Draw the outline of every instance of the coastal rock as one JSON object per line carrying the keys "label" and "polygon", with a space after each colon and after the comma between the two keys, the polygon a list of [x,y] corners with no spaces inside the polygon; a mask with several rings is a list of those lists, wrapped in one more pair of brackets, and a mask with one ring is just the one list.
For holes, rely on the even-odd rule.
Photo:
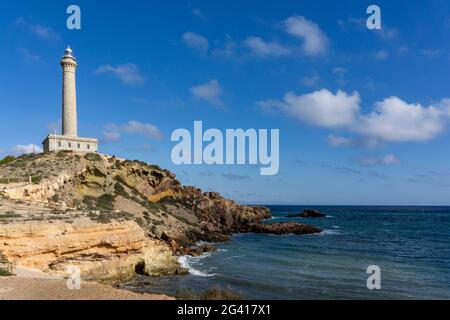
{"label": "coastal rock", "polygon": [[228,240],[232,233],[238,232],[247,225],[257,223],[271,216],[267,208],[240,205],[213,192],[205,192],[195,187],[183,186],[170,171],[137,160],[131,161],[100,154],[79,154],[67,151],[52,152],[52,153],[24,155],[7,164],[0,166],[0,176],[7,177],[34,177],[35,183],[8,184],[0,185],[0,191],[10,199],[28,202],[35,204],[39,203],[53,207],[90,213],[91,220],[107,223],[115,219],[135,220],[146,232],[150,238],[163,240],[167,242],[174,240],[182,247],[190,247],[199,241],[215,242]]}
{"label": "coastal rock", "polygon": [[288,234],[302,235],[307,234],[313,234],[322,232],[322,229],[306,224],[293,222],[282,222],[284,223],[261,224],[252,225],[249,229],[248,232],[260,233],[277,234],[277,235]]}
{"label": "coastal rock", "polygon": [[326,215],[316,210],[309,209],[305,209],[301,214],[295,215],[290,215],[287,217],[294,217],[311,218],[319,218],[326,217]]}
{"label": "coastal rock", "polygon": [[19,265],[36,268],[48,272],[63,272],[68,265],[80,266],[84,275],[115,277],[122,274],[129,275],[135,272],[144,275],[184,273],[177,260],[176,255],[198,255],[214,250],[210,245],[196,246],[199,241],[210,242],[227,241],[233,233],[242,232],[270,217],[270,212],[267,208],[241,205],[214,192],[204,192],[198,188],[181,185],[174,174],[157,166],[134,160],[119,159],[113,156],[94,153],[85,154],[68,151],[24,155],[0,166],[0,177],[32,177],[31,182],[10,183],[0,184],[0,250]]}
{"label": "coastal rock", "polygon": [[185,255],[196,256],[200,256],[206,253],[208,253],[216,251],[216,248],[213,246],[209,244],[204,244],[199,246],[190,248],[184,248],[182,254]]}
{"label": "coastal rock", "polygon": [[165,243],[147,238],[143,230],[134,222],[115,222],[104,224],[94,223],[86,219],[77,219],[69,223],[52,221],[19,222],[0,225],[0,252],[11,262],[20,267],[36,269],[52,274],[65,274],[67,266],[76,266],[80,268],[82,277],[86,279],[100,279],[104,280],[131,277],[134,273],[137,265],[142,265],[147,275],[177,274],[181,271],[176,257]]}

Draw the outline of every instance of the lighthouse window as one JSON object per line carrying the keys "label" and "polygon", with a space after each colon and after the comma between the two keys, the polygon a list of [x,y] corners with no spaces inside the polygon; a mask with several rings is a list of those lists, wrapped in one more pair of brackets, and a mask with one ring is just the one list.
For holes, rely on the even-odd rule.
{"label": "lighthouse window", "polygon": [[71,143],[69,141],[68,146],[69,148],[72,147]]}
{"label": "lighthouse window", "polygon": [[82,148],[81,147],[80,143],[79,145],[78,143],[78,149]]}
{"label": "lighthouse window", "polygon": [[58,145],[60,148],[61,146],[61,142],[59,140]]}
{"label": "lighthouse window", "polygon": [[87,148],[88,149],[90,149],[90,145],[88,143]]}

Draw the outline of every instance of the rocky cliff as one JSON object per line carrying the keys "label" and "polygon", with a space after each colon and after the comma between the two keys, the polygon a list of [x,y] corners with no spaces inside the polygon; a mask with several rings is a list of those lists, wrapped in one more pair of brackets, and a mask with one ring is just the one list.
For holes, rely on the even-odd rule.
{"label": "rocky cliff", "polygon": [[[23,265],[56,272],[64,269],[66,265],[78,265],[90,275],[103,274],[107,275],[129,273],[133,270],[147,274],[173,273],[182,272],[175,261],[177,254],[201,253],[202,249],[191,249],[199,241],[225,241],[234,232],[267,232],[282,233],[277,230],[255,227],[270,216],[269,210],[262,207],[242,206],[215,193],[205,192],[193,187],[182,186],[173,173],[143,162],[126,160],[99,154],[83,154],[61,151],[56,153],[26,155],[0,166],[0,177],[30,177],[31,182],[0,184],[0,249],[6,257]],[[306,233],[321,231],[308,229]]]}

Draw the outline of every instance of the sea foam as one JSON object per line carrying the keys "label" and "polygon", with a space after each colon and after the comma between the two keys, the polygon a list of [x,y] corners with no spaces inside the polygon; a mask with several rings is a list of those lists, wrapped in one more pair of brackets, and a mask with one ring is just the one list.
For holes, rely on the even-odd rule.
{"label": "sea foam", "polygon": [[183,256],[179,257],[178,261],[182,267],[188,269],[189,273],[195,276],[206,277],[212,277],[216,275],[217,274],[208,273],[197,269],[192,266],[194,264],[200,259],[201,259],[210,255],[208,253],[198,257],[187,256]]}

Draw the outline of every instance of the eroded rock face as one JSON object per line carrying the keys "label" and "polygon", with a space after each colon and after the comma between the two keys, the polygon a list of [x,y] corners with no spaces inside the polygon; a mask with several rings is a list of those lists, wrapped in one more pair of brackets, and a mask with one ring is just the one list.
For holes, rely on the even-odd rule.
{"label": "eroded rock face", "polygon": [[9,198],[61,206],[86,211],[101,211],[101,215],[89,215],[93,221],[108,222],[114,219],[123,218],[135,220],[150,238],[161,239],[167,242],[174,240],[183,247],[188,247],[201,240],[208,241],[225,241],[233,232],[237,232],[251,224],[258,223],[270,216],[269,210],[265,208],[243,206],[222,197],[217,193],[203,192],[195,187],[183,187],[172,172],[138,161],[123,160],[101,154],[78,154],[71,152],[59,152],[24,156],[5,166],[0,166],[0,176],[14,175],[33,176],[41,174],[39,183],[8,188],[6,193]]}
{"label": "eroded rock face", "polygon": [[87,219],[79,219],[70,223],[64,222],[53,222],[13,223],[0,225],[0,250],[9,261],[14,262],[19,266],[41,270],[48,273],[63,274],[67,266],[76,266],[80,268],[83,278],[107,279],[124,278],[134,275],[136,264],[141,262],[144,266],[145,272],[150,275],[173,274],[181,271],[177,259],[166,244],[156,240],[149,239],[143,230],[134,222],[93,223]]}

